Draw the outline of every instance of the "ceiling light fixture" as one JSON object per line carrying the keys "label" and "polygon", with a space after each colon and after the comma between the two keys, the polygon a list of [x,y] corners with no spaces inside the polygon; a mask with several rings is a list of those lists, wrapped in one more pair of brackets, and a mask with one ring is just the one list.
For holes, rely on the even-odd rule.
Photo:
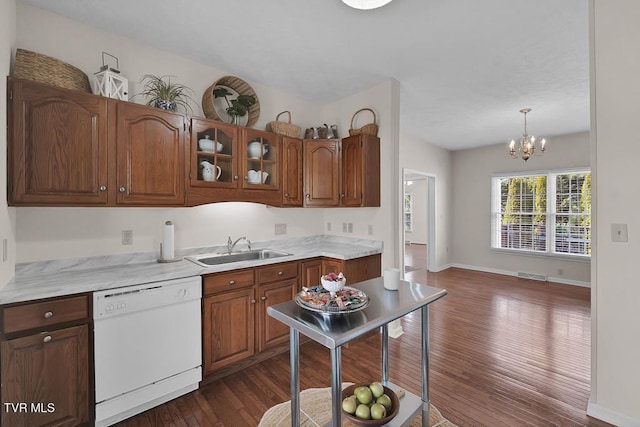
{"label": "ceiling light fixture", "polygon": [[[516,141],[512,139],[509,145],[509,152],[512,158],[516,159],[520,156],[525,162],[535,153],[536,147],[536,137],[527,133],[527,120],[526,116],[531,110],[531,108],[524,108],[519,111],[524,114],[524,132],[519,141],[519,146],[516,150]],[[540,141],[540,147],[539,149],[541,153],[545,152],[546,139],[542,138]]]}
{"label": "ceiling light fixture", "polygon": [[383,6],[391,2],[393,0],[342,0],[345,4],[353,8],[363,10],[368,10],[378,8]]}

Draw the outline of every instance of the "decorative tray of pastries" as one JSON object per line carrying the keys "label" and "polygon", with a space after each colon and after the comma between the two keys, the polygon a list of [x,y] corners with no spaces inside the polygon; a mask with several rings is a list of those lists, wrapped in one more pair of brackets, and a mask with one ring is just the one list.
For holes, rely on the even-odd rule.
{"label": "decorative tray of pastries", "polygon": [[320,285],[308,288],[304,287],[295,297],[295,301],[299,306],[312,311],[327,314],[341,314],[359,311],[365,308],[369,303],[369,297],[363,292],[357,289],[346,286],[336,292],[333,298],[330,292]]}

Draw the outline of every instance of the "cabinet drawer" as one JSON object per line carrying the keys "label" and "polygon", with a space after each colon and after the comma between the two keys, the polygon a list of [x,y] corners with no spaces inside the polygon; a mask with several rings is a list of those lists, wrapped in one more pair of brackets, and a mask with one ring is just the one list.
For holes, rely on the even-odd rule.
{"label": "cabinet drawer", "polygon": [[297,278],[298,274],[298,266],[297,262],[290,262],[259,268],[257,271],[257,280],[259,284],[266,283],[286,279]]}
{"label": "cabinet drawer", "polygon": [[40,328],[71,321],[87,319],[89,317],[88,312],[88,300],[85,295],[76,297],[31,303],[6,308],[2,309],[3,333],[9,333],[36,328]]}
{"label": "cabinet drawer", "polygon": [[227,272],[209,275],[204,277],[204,295],[211,294],[217,292],[231,290],[238,288],[253,286],[254,282],[254,272],[252,268],[248,270],[244,270],[232,272]]}

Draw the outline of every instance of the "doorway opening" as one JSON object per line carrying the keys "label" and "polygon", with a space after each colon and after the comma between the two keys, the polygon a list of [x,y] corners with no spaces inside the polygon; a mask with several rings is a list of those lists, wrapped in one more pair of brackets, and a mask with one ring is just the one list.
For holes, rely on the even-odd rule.
{"label": "doorway opening", "polygon": [[436,252],[435,176],[426,172],[407,169],[403,169],[402,225],[401,254],[403,275],[406,277],[415,271],[429,271],[437,268],[436,261]]}

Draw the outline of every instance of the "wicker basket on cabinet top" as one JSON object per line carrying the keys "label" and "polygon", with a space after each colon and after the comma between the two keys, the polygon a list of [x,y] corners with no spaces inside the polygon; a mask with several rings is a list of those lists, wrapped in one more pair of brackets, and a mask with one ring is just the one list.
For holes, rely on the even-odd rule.
{"label": "wicker basket on cabinet top", "polygon": [[63,88],[78,90],[91,93],[91,88],[88,77],[83,71],[58,59],[35,52],[23,49],[16,49],[16,55],[14,73],[14,77],[39,82]]}
{"label": "wicker basket on cabinet top", "polygon": [[[300,137],[301,127],[291,124],[291,115],[290,111],[283,111],[277,115],[275,121],[272,121],[267,124],[266,130],[274,133],[286,136],[298,138]],[[280,116],[286,113],[288,114],[288,122],[278,121]]]}
{"label": "wicker basket on cabinet top", "polygon": [[[372,109],[368,108],[363,108],[355,112],[352,117],[349,131],[349,135],[353,136],[358,135],[362,133],[377,136],[378,130],[378,126],[376,122],[376,114]],[[373,115],[373,122],[365,125],[358,129],[353,128],[355,116],[362,111],[370,111]]]}

